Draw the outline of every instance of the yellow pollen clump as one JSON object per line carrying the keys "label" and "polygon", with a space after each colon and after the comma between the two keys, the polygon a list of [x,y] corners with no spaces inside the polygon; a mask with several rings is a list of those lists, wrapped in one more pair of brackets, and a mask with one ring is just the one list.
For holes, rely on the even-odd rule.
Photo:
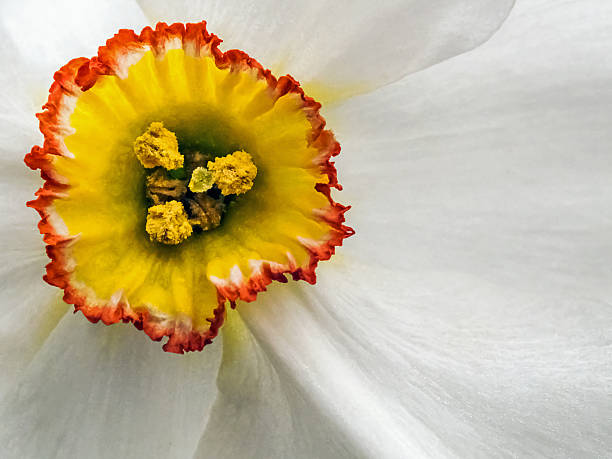
{"label": "yellow pollen clump", "polygon": [[243,151],[237,151],[224,157],[216,158],[214,162],[209,161],[207,165],[209,170],[212,174],[214,182],[219,188],[224,195],[238,194],[242,194],[251,189],[253,185],[253,181],[257,174],[257,168],[252,161],[251,155]]}
{"label": "yellow pollen clump", "polygon": [[196,167],[193,172],[188,186],[191,191],[195,193],[200,193],[205,192],[213,186],[214,182],[213,177],[211,172],[204,167]]}
{"label": "yellow pollen clump", "polygon": [[141,164],[146,168],[152,168],[160,166],[166,169],[171,170],[183,167],[184,157],[180,153],[178,147],[178,142],[175,134],[164,127],[162,122],[153,122],[141,136],[137,137],[134,143],[134,151]]}
{"label": "yellow pollen clump", "polygon": [[192,227],[188,220],[188,216],[184,209],[183,204],[175,200],[149,207],[146,224],[146,230],[149,235],[151,241],[155,241],[169,245],[175,245],[180,243],[189,237],[192,233]]}

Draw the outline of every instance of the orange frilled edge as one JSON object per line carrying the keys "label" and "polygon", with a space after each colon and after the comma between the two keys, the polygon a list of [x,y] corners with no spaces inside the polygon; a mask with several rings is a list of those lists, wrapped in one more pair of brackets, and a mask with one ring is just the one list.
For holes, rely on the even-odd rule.
{"label": "orange frilled edge", "polygon": [[[240,50],[219,51],[218,46],[223,40],[208,32],[204,21],[196,24],[175,23],[169,26],[159,22],[155,29],[146,26],[138,36],[134,31],[123,29],[101,46],[96,57],[73,59],[55,73],[47,102],[37,115],[44,138],[43,147],[34,146],[24,161],[32,170],[40,169],[44,184],[35,194],[38,198],[26,204],[38,212],[41,218],[38,226],[46,245],[46,251],[51,261],[46,267],[45,281],[64,290],[64,301],[75,306],[75,312],[80,311],[93,323],[100,321],[107,325],[121,322],[131,322],[155,341],[169,337],[162,349],[171,352],[199,351],[216,336],[225,319],[227,302],[234,308],[238,299],[250,302],[273,281],[287,282],[286,274],[291,274],[294,280],[304,280],[312,284],[316,282],[315,269],[319,261],[329,259],[344,239],[355,232],[344,224],[344,214],[350,207],[334,202],[331,196],[331,188],[341,189],[332,157],[340,154],[340,146],[331,131],[325,129],[326,122],[319,112],[321,104],[305,95],[298,82],[288,75],[276,78],[258,62]],[[189,323],[171,317],[159,316],[144,308],[136,310],[121,299],[99,300],[74,282],[72,276],[75,264],[71,256],[71,246],[79,237],[69,235],[59,215],[54,211],[53,201],[66,193],[70,187],[66,179],[56,172],[53,165],[53,155],[72,157],[64,143],[64,138],[74,132],[69,121],[79,95],[95,85],[99,76],[108,75],[126,78],[130,65],[136,63],[147,50],[163,56],[168,49],[182,48],[188,55],[213,57],[217,67],[235,72],[255,70],[259,78],[266,81],[273,97],[277,99],[290,92],[297,93],[303,101],[303,109],[312,127],[309,144],[321,151],[316,163],[328,178],[328,183],[320,183],[314,188],[327,197],[330,207],[318,217],[330,224],[329,238],[323,242],[303,241],[311,256],[306,266],[287,265],[258,261],[256,273],[249,278],[213,279],[217,291],[218,303],[213,316],[207,319],[211,326],[206,330],[195,330]]]}

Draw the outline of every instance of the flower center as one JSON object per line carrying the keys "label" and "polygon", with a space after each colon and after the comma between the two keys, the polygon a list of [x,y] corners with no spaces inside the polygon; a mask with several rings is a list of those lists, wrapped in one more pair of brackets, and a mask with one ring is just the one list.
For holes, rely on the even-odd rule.
{"label": "flower center", "polygon": [[64,290],[64,298],[93,322],[131,322],[156,341],[168,336],[164,349],[173,352],[200,350],[216,336],[224,320],[226,307],[235,307],[238,300],[250,302],[273,281],[286,282],[289,278],[315,283],[317,262],[329,259],[353,230],[344,224],[344,213],[350,208],[334,202],[331,189],[340,187],[332,159],[341,149],[319,112],[320,104],[306,95],[295,80],[288,75],[278,78],[241,50],[219,51],[220,39],[206,31],[205,24],[159,24],[155,29],[145,28],[139,35],[123,29],[91,59],[75,58],[55,74],[48,101],[39,117],[45,141],[26,156],[26,164],[41,171],[46,182],[30,205],[42,215],[40,225],[51,261],[44,279]]}
{"label": "flower center", "polygon": [[240,150],[226,156],[213,159],[213,155],[195,151],[180,152],[175,133],[165,128],[162,122],[152,122],[148,128],[134,143],[134,152],[143,167],[152,171],[146,178],[146,196],[151,205],[148,209],[145,227],[151,241],[169,245],[177,245],[191,236],[196,231],[207,231],[219,226],[225,209],[237,196],[245,193],[251,189],[258,170],[248,153]]}

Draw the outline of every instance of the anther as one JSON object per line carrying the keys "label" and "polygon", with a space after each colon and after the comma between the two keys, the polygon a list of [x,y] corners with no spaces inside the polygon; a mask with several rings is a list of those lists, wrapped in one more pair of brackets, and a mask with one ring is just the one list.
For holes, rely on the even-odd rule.
{"label": "anther", "polygon": [[142,135],[137,138],[134,143],[134,151],[141,164],[146,168],[152,168],[160,166],[168,170],[177,169],[183,167],[184,159],[183,155],[178,151],[178,142],[175,134],[164,127],[162,122],[153,122]]}

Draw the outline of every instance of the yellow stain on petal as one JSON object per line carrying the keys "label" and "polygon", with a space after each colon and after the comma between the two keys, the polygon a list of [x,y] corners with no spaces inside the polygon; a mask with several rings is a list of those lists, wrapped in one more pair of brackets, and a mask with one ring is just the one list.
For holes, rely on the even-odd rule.
{"label": "yellow stain on petal", "polygon": [[323,104],[325,106],[341,103],[352,97],[364,94],[375,90],[379,86],[369,82],[344,82],[340,85],[334,85],[321,81],[315,80],[303,83],[302,86],[307,94]]}
{"label": "yellow stain on petal", "polygon": [[36,319],[31,321],[30,325],[34,328],[30,331],[29,336],[31,346],[28,346],[20,350],[20,357],[28,360],[34,356],[35,352],[39,350],[63,317],[69,312],[70,306],[63,301],[60,295],[55,295],[52,300],[39,306]]}
{"label": "yellow stain on petal", "polygon": [[253,342],[253,338],[240,315],[239,311],[235,309],[228,309],[226,312],[226,317],[222,331],[223,337],[223,351],[222,364],[219,370],[218,380],[223,383],[229,384],[233,382],[231,380],[235,373],[245,370],[245,365],[257,366],[257,360],[254,355],[251,355],[256,348]]}
{"label": "yellow stain on petal", "polygon": [[[150,52],[130,68],[128,77],[122,80],[114,76],[101,76],[94,86],[79,97],[69,122],[76,132],[64,140],[74,158],[56,157],[56,169],[72,183],[68,196],[53,203],[71,235],[81,234],[71,251],[76,263],[73,278],[91,287],[99,298],[108,299],[120,289],[132,308],[147,307],[171,316],[185,315],[191,318],[195,327],[207,328],[217,304],[217,294],[211,277],[227,279],[236,265],[246,278],[252,274],[251,260],[265,260],[276,263],[306,263],[310,256],[298,238],[321,240],[330,232],[327,224],[313,217],[313,209],[328,208],[327,199],[315,190],[315,184],[328,181],[313,161],[319,152],[307,144],[311,126],[303,111],[300,95],[289,93],[275,101],[271,99],[268,86],[252,72],[231,73],[229,69],[219,70],[211,57],[198,58],[187,56],[181,49],[169,51],[163,59],[158,59]],[[239,151],[248,151],[257,167],[257,176],[249,192],[238,196],[227,209],[220,226],[209,231],[194,233],[179,245],[166,245],[151,241],[145,229],[148,205],[145,196],[146,172],[134,153],[133,142],[155,121],[162,121],[165,128],[176,134],[180,151],[201,151],[220,157]]]}
{"label": "yellow stain on petal", "polygon": [[[367,93],[375,90],[381,86],[374,81],[369,81],[356,79],[351,81],[345,77],[339,78],[337,75],[329,74],[323,79],[310,79],[299,81],[306,94],[325,106],[341,103],[352,97]],[[292,74],[296,74],[295,67],[292,63],[294,56],[289,55],[285,55],[276,60],[276,64],[270,67],[273,74],[277,75]],[[353,77],[360,78],[358,71]]]}

